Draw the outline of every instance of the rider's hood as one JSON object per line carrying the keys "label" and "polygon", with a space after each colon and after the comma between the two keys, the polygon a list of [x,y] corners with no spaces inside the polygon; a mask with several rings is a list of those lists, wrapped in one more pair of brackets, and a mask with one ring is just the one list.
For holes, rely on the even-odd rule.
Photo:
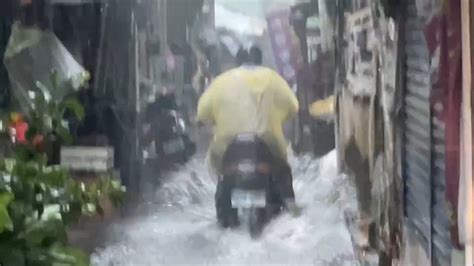
{"label": "rider's hood", "polygon": [[254,65],[249,64],[245,64],[240,67],[228,73],[237,77],[246,87],[250,89],[256,93],[261,93],[270,87],[270,83],[271,79],[268,78],[269,72],[273,71],[265,67]]}

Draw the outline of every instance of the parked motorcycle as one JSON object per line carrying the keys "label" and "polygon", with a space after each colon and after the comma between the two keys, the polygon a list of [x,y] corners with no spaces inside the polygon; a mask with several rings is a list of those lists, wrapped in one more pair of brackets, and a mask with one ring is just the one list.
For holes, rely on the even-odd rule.
{"label": "parked motorcycle", "polygon": [[275,169],[272,155],[266,144],[258,136],[251,134],[243,134],[236,137],[234,141],[231,143],[223,157],[223,175],[220,177],[216,194],[216,209],[218,221],[222,227],[234,227],[242,225],[247,227],[252,238],[254,238],[260,235],[265,225],[270,219],[278,214],[283,209],[283,200],[277,195],[274,182]]}
{"label": "parked motorcycle", "polygon": [[154,115],[150,122],[145,125],[145,145],[144,149],[145,153],[144,157],[149,160],[153,160],[156,165],[161,169],[168,169],[187,162],[189,161],[196,151],[196,146],[189,137],[186,124],[184,120],[177,110],[171,109],[163,109]]}
{"label": "parked motorcycle", "polygon": [[156,136],[155,141],[155,148],[158,158],[162,161],[167,162],[170,164],[177,164],[186,163],[194,154],[196,150],[196,146],[190,139],[187,133],[187,128],[184,120],[176,110],[169,110],[159,115],[155,131]]}

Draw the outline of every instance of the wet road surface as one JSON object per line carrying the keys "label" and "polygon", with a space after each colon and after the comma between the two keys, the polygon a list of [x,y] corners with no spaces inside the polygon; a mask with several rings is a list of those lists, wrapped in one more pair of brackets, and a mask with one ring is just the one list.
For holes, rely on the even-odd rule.
{"label": "wet road surface", "polygon": [[344,224],[343,209],[354,208],[355,200],[354,193],[346,177],[337,174],[335,151],[322,159],[318,160],[307,157],[296,157],[291,159],[294,175],[294,186],[298,204],[304,207],[303,216],[296,218],[283,214],[267,225],[261,238],[253,241],[245,230],[223,230],[218,227],[215,219],[214,196],[216,183],[209,175],[203,159],[198,158],[176,173],[170,174],[163,184],[140,208],[145,210],[141,214],[110,227],[105,247],[97,250],[92,259],[94,265],[275,265],[355,265],[349,234]]}

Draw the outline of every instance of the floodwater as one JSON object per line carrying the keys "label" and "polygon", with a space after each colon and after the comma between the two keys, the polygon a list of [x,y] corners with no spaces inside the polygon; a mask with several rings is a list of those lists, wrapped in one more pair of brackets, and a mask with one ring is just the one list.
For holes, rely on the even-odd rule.
{"label": "floodwater", "polygon": [[298,204],[304,207],[304,212],[300,217],[296,218],[283,214],[268,224],[261,238],[253,241],[245,230],[224,230],[218,227],[215,219],[214,198],[216,183],[209,175],[203,159],[198,158],[176,173],[172,174],[145,204],[147,210],[144,214],[114,225],[109,229],[106,248],[97,250],[92,259],[93,265],[317,265],[355,265],[349,234],[344,224],[343,213],[344,209],[355,208],[355,194],[346,176],[337,174],[335,151],[318,161],[307,156],[291,158],[294,175],[294,186]]}

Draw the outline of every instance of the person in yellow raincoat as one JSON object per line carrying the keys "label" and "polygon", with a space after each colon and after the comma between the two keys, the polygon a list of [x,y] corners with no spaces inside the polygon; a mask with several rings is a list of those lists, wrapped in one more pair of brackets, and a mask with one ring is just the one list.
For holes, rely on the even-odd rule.
{"label": "person in yellow raincoat", "polygon": [[291,170],[287,160],[287,146],[282,129],[284,122],[295,116],[299,107],[298,101],[288,84],[278,73],[271,69],[261,66],[262,58],[262,53],[260,49],[254,46],[249,50],[249,61],[241,66],[228,71],[217,77],[199,99],[197,117],[199,122],[205,122],[212,123],[214,127],[214,136],[208,151],[208,160],[212,168],[220,175],[221,171],[221,160],[228,146],[238,134],[247,133],[256,133],[262,138],[278,161],[279,172],[276,186],[288,209],[293,212],[299,212],[295,204]]}

